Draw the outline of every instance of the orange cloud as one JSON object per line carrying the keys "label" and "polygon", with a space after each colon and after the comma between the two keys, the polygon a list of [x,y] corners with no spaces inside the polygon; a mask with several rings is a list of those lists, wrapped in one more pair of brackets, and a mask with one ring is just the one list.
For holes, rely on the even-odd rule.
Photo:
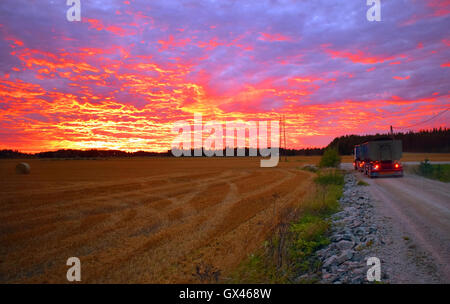
{"label": "orange cloud", "polygon": [[[5,54],[14,60],[5,64],[6,70],[0,76],[0,131],[0,148],[15,148],[26,151],[34,151],[65,148],[96,148],[164,151],[170,148],[172,123],[178,120],[192,121],[193,113],[202,113],[205,120],[231,121],[268,120],[278,119],[280,114],[286,115],[288,131],[288,147],[297,148],[314,145],[327,145],[331,137],[348,133],[384,130],[394,122],[405,123],[441,109],[449,95],[438,85],[425,98],[385,97],[395,94],[402,96],[404,91],[391,88],[403,85],[395,80],[411,79],[402,73],[410,62],[402,54],[388,55],[370,52],[368,48],[358,49],[333,50],[330,42],[298,50],[287,44],[276,42],[291,42],[295,38],[277,33],[266,33],[264,29],[230,31],[225,23],[213,27],[209,21],[205,29],[196,30],[196,24],[171,24],[164,18],[151,17],[123,6],[118,14],[112,13],[111,19],[84,19],[79,28],[86,31],[87,35],[72,36],[70,32],[48,34],[50,39],[62,39],[53,47],[41,46],[32,39],[26,40],[9,34],[0,26],[10,51]],[[314,72],[316,65],[308,61],[312,54],[331,63],[330,57],[345,59],[338,64],[320,64],[320,72]],[[387,86],[383,92],[370,91],[379,73]],[[155,31],[156,41],[148,39],[150,35],[121,38],[148,30]],[[442,53],[449,44],[448,39],[439,38],[441,42],[435,51]],[[381,72],[369,74],[379,63],[386,63],[386,74]],[[107,39],[108,44],[92,43],[98,36]],[[448,67],[440,58],[435,67]],[[419,43],[413,54],[419,54],[423,45]],[[322,69],[339,66],[339,70],[327,71]],[[369,65],[366,69],[353,63]]]}
{"label": "orange cloud", "polygon": [[104,30],[111,33],[122,37],[136,34],[137,32],[136,30],[128,29],[126,29],[117,25],[111,25],[105,26],[101,21],[96,19],[92,19],[82,18],[82,21],[90,24],[89,28],[92,28],[98,30],[96,31],[100,31]]}
{"label": "orange cloud", "polygon": [[325,52],[329,54],[334,58],[344,58],[349,60],[354,63],[368,64],[372,64],[381,63],[395,59],[397,57],[393,56],[371,55],[360,50],[356,51],[357,52],[341,51],[333,50],[329,49],[325,49]]}
{"label": "orange cloud", "polygon": [[166,50],[169,48],[179,47],[183,47],[187,45],[191,40],[190,38],[183,39],[177,40],[174,39],[173,35],[170,35],[168,39],[166,40],[158,40],[158,43],[162,45],[161,46],[160,51]]}
{"label": "orange cloud", "polygon": [[428,7],[432,8],[434,12],[433,13],[434,16],[445,16],[449,14],[450,14],[450,0],[427,0],[426,4],[427,4]]}
{"label": "orange cloud", "polygon": [[406,80],[410,78],[409,74],[408,76],[403,77],[399,76],[393,76],[393,79],[400,80]]}

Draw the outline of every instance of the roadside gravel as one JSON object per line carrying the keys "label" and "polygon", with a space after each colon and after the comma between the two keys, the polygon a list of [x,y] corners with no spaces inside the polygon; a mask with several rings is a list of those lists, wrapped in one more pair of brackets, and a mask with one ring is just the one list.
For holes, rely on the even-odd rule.
{"label": "roadside gravel", "polygon": [[323,264],[319,275],[319,283],[346,284],[357,284],[368,283],[366,276],[368,269],[372,266],[367,266],[367,259],[371,257],[379,258],[381,262],[381,283],[448,283],[443,276],[439,275],[440,271],[431,255],[414,241],[414,236],[406,234],[393,214],[387,213],[382,203],[373,192],[372,185],[366,186],[358,185],[358,178],[362,178],[358,173],[348,172],[345,176],[345,183],[342,196],[340,200],[341,211],[331,216],[332,224],[330,235],[331,244],[315,253],[317,257]]}

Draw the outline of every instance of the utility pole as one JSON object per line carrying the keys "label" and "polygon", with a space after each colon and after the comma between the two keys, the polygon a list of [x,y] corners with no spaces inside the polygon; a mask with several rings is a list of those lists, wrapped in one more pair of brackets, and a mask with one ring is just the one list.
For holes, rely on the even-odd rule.
{"label": "utility pole", "polygon": [[285,158],[285,162],[287,162],[287,153],[286,136],[286,122],[285,115],[283,115],[283,122],[284,120],[283,126],[283,130],[284,144]]}
{"label": "utility pole", "polygon": [[280,115],[279,122],[279,127],[280,125],[279,130],[279,156],[282,156],[282,132],[283,124],[282,115]]}
{"label": "utility pole", "polygon": [[394,139],[394,137],[393,128],[391,124],[390,128],[390,132],[392,139],[393,141]]}

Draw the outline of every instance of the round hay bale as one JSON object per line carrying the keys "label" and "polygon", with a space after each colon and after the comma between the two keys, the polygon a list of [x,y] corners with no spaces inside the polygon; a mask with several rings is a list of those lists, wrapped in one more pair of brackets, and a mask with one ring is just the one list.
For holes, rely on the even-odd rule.
{"label": "round hay bale", "polygon": [[28,163],[23,162],[16,165],[16,173],[19,174],[30,174],[31,171],[30,166]]}

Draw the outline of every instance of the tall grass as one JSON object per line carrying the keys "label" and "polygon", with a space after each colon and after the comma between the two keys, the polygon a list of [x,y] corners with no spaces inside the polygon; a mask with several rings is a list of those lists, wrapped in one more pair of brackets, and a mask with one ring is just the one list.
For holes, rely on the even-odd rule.
{"label": "tall grass", "polygon": [[331,170],[323,172],[318,172],[318,176],[315,178],[315,182],[320,185],[326,186],[327,185],[333,185],[342,186],[344,183],[344,179],[343,175],[340,171],[336,170]]}
{"label": "tall grass", "polygon": [[320,269],[320,263],[315,257],[314,252],[329,243],[328,234],[330,225],[329,216],[340,208],[337,200],[341,197],[344,181],[342,173],[336,170],[320,171],[315,180],[316,187],[310,196],[300,204],[287,212],[283,220],[273,229],[272,236],[264,242],[264,246],[241,264],[233,275],[232,282],[245,283],[292,283],[295,277],[302,273],[309,272],[314,272]]}

